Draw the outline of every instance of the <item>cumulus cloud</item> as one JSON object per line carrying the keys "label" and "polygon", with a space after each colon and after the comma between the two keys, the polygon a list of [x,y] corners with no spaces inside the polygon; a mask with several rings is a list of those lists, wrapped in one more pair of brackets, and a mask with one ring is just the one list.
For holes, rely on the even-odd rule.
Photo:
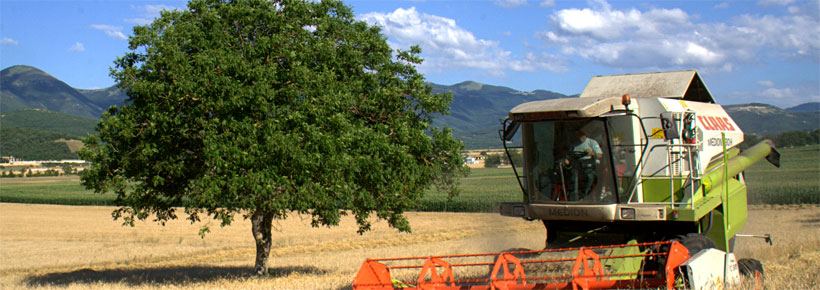
{"label": "cumulus cloud", "polygon": [[[816,85],[800,85],[793,87],[775,87],[773,82],[767,81],[762,81],[764,88],[759,90],[741,91],[732,92],[727,95],[727,101],[730,103],[741,103],[756,102],[760,100],[764,100],[768,103],[783,107],[788,107],[810,102],[820,102],[820,91],[817,91]],[[768,86],[770,84],[773,86]]]}
{"label": "cumulus cloud", "polygon": [[757,5],[764,6],[770,6],[779,5],[783,6],[788,5],[794,2],[794,0],[759,0]]}
{"label": "cumulus cloud", "polygon": [[549,7],[551,7],[555,5],[555,0],[545,0],[540,3],[539,6],[544,8]]}
{"label": "cumulus cloud", "polygon": [[505,70],[522,71],[533,71],[543,69],[554,71],[566,71],[565,62],[561,61],[559,57],[547,54],[530,54],[523,57],[514,57],[510,51],[506,51],[499,47],[499,42],[477,38],[473,33],[458,26],[455,20],[434,15],[419,13],[414,7],[407,9],[400,8],[390,13],[381,13],[375,12],[362,15],[359,18],[367,23],[380,26],[384,34],[389,37],[391,46],[404,49],[416,44],[422,47],[424,54],[425,62],[421,65],[421,69],[436,71],[447,69],[474,69],[483,70],[495,76],[502,76]]}
{"label": "cumulus cloud", "polygon": [[801,10],[784,17],[778,17],[770,15],[759,16],[745,15],[738,17],[735,21],[738,29],[743,30],[744,38],[737,39],[740,41],[745,41],[745,45],[753,46],[756,40],[760,44],[777,49],[775,53],[781,56],[794,57],[807,57],[815,61],[820,61],[820,21],[818,15],[809,13],[807,14],[801,14]]}
{"label": "cumulus cloud", "polygon": [[85,49],[83,43],[79,42],[76,42],[74,45],[69,48],[69,51],[76,52],[81,52],[85,51]]}
{"label": "cumulus cloud", "polygon": [[792,99],[798,97],[796,91],[791,88],[785,88],[781,89],[777,88],[768,88],[759,93],[761,97],[766,97],[778,99]]}
{"label": "cumulus cloud", "polygon": [[5,37],[3,37],[1,41],[0,39],[0,44],[5,45],[18,46],[19,42],[16,40],[11,38]]}
{"label": "cumulus cloud", "polygon": [[596,9],[566,9],[556,12],[551,18],[552,22],[559,31],[570,35],[584,35],[599,41],[608,41],[622,38],[627,35],[633,35],[641,37],[659,36],[663,31],[688,22],[688,15],[680,9],[654,9],[644,12],[633,9],[626,11],[612,10],[609,4],[601,1]]}
{"label": "cumulus cloud", "polygon": [[139,25],[145,25],[149,24],[153,22],[155,18],[158,18],[163,10],[176,10],[177,8],[172,6],[164,5],[145,5],[141,6],[132,6],[132,8],[140,12],[142,14],[138,17],[125,19],[126,22],[133,23]]}
{"label": "cumulus cloud", "polygon": [[527,4],[527,0],[495,0],[494,3],[502,7],[508,8],[512,8],[520,6]]}
{"label": "cumulus cloud", "polygon": [[647,10],[629,9],[615,10],[606,1],[594,1],[588,9],[565,9],[554,12],[549,18],[550,30],[537,32],[537,36],[548,44],[557,46],[563,54],[580,56],[596,63],[616,67],[667,68],[698,68],[708,70],[731,70],[739,63],[756,63],[764,53],[768,56],[806,58],[818,62],[820,51],[820,25],[817,15],[800,12],[808,9],[792,9],[790,14],[778,17],[770,15],[758,16],[744,15],[734,18],[728,23],[699,23],[697,17],[692,17],[680,9],[668,9],[652,8]]}
{"label": "cumulus cloud", "polygon": [[90,26],[91,28],[102,31],[107,35],[114,38],[125,40],[127,40],[127,39],[126,35],[122,32],[122,28],[123,27],[107,25],[95,24]]}
{"label": "cumulus cloud", "polygon": [[128,18],[124,20],[126,22],[133,23],[137,25],[145,25],[149,24],[153,22],[153,19],[146,18],[142,18],[138,17],[139,18]]}
{"label": "cumulus cloud", "polygon": [[776,84],[772,81],[770,80],[760,80],[762,81],[758,81],[757,84],[764,87],[772,87]]}

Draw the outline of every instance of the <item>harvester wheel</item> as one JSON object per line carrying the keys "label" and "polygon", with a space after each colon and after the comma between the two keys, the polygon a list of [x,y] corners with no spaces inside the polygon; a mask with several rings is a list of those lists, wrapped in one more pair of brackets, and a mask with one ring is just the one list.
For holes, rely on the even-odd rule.
{"label": "harvester wheel", "polygon": [[682,245],[686,247],[689,252],[689,255],[692,256],[696,254],[702,250],[711,248],[715,248],[715,243],[709,238],[701,234],[697,233],[689,233],[685,235],[680,235],[675,238],[675,240],[678,240]]}
{"label": "harvester wheel", "polygon": [[754,279],[756,285],[763,285],[764,275],[764,270],[761,262],[755,259],[738,259],[738,265],[740,274],[746,277],[750,277]]}

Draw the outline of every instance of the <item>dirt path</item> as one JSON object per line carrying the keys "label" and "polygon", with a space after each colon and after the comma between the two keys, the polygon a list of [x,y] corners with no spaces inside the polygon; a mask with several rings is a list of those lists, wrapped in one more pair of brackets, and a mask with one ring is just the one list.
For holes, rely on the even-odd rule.
{"label": "dirt path", "polygon": [[[433,255],[500,251],[512,248],[538,248],[543,245],[543,229],[540,223],[501,217],[495,214],[447,213],[409,213],[408,217],[414,229],[413,234],[399,233],[382,223],[375,224],[373,230],[361,236],[355,234],[356,225],[351,218],[345,219],[338,228],[310,228],[310,219],[294,216],[278,223],[273,258],[273,277],[262,279],[250,276],[254,252],[249,223],[239,218],[232,227],[221,228],[213,221],[210,225],[212,232],[202,239],[196,234],[202,224],[192,224],[184,220],[172,221],[164,227],[150,222],[138,223],[134,228],[124,227],[110,218],[112,207],[87,207],[11,204],[0,203],[0,289],[34,288],[112,289],[165,288],[341,289],[348,288],[360,265],[366,258]],[[737,257],[756,257],[764,262],[770,286],[798,288],[820,287],[820,278],[810,272],[820,268],[820,208],[813,206],[793,207],[754,207],[749,212],[749,220],[743,232],[753,234],[771,233],[775,243],[774,247],[767,246],[762,240],[750,239],[738,240]]]}

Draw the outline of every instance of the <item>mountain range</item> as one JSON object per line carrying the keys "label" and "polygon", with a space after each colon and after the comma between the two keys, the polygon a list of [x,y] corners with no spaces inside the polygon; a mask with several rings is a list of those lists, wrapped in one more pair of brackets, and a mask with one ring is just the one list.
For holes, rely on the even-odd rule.
{"label": "mountain range", "polygon": [[[524,92],[505,87],[493,86],[469,81],[449,86],[443,85],[431,84],[435,93],[450,92],[454,98],[449,115],[439,116],[434,122],[434,126],[446,126],[452,128],[455,136],[463,141],[467,149],[488,148],[497,148],[501,145],[497,132],[501,126],[500,120],[505,118],[510,109],[519,104],[531,101],[571,97],[575,97],[579,95],[568,95],[542,90]],[[744,132],[762,136],[779,134],[783,132],[797,130],[808,131],[820,128],[820,102],[811,102],[784,109],[769,104],[755,103],[724,105],[723,107]]]}
{"label": "mountain range", "polygon": [[99,90],[79,90],[36,68],[28,66],[13,66],[0,71],[0,112],[7,112],[25,108],[34,108],[92,118],[99,118],[103,110],[112,104],[122,103],[126,96],[113,87]]}
{"label": "mountain range", "polygon": [[[102,111],[113,105],[122,105],[128,97],[115,87],[90,90],[76,89],[43,71],[29,66],[13,66],[0,71],[0,126],[26,128],[70,134],[76,136],[83,136],[91,132]],[[511,108],[521,103],[539,100],[574,97],[545,90],[527,92],[469,81],[453,85],[430,84],[435,93],[450,92],[453,96],[450,114],[435,117],[434,126],[451,128],[455,136],[463,141],[467,149],[492,148],[501,147],[496,131],[501,127],[500,122]],[[768,104],[754,103],[723,106],[744,132],[765,135],[794,130],[812,130],[820,128],[820,103],[815,102],[784,109]]]}
{"label": "mountain range", "polygon": [[494,86],[471,81],[467,81],[452,85],[445,85],[431,84],[434,93],[443,93],[448,92],[452,94],[453,98],[449,115],[437,116],[432,126],[441,127],[448,127],[452,129],[455,136],[464,142],[466,148],[494,148],[501,147],[497,131],[501,126],[501,121],[506,117],[509,110],[521,103],[533,101],[569,97],[562,94],[544,90],[538,90],[530,92],[524,92],[505,87]]}

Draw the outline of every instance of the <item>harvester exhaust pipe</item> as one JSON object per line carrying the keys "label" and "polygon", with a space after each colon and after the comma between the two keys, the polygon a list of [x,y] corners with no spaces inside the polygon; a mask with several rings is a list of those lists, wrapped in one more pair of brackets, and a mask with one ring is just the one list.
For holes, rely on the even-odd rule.
{"label": "harvester exhaust pipe", "polygon": [[[774,143],[770,140],[763,140],[754,146],[744,151],[738,155],[728,160],[726,165],[728,169],[728,176],[735,176],[755,163],[764,158],[776,167],[780,168],[780,154],[775,148]],[[704,192],[708,192],[712,189],[722,184],[725,179],[725,172],[722,166],[717,166],[710,172],[704,175],[702,180],[704,188]]]}

